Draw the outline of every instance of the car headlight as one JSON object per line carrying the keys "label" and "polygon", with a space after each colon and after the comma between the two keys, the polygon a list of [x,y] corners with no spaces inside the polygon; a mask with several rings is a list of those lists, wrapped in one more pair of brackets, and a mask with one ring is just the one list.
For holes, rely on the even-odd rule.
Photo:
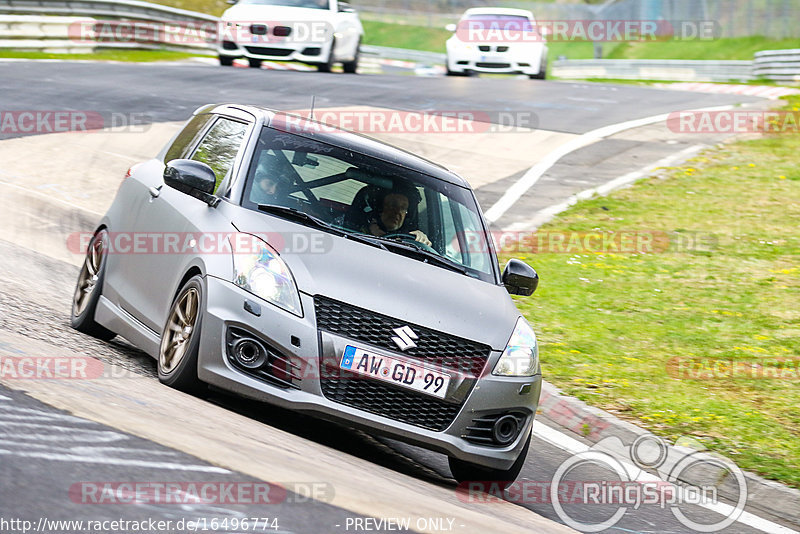
{"label": "car headlight", "polygon": [[278,253],[265,242],[257,237],[246,234],[238,234],[235,241],[232,245],[234,270],[233,281],[236,285],[257,296],[285,310],[302,317],[302,310],[299,294],[291,272],[283,260],[279,257]]}
{"label": "car headlight", "polygon": [[524,318],[520,316],[508,344],[494,369],[492,374],[502,376],[533,376],[539,372],[538,349],[536,336],[532,328]]}

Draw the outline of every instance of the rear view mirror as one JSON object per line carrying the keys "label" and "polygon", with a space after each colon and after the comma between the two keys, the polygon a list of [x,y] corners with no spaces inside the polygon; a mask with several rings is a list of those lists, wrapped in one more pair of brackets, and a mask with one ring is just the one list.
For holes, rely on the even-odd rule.
{"label": "rear view mirror", "polygon": [[515,259],[510,259],[502,275],[502,280],[509,294],[525,296],[530,296],[536,291],[539,281],[539,277],[536,271],[531,267],[522,261]]}
{"label": "rear view mirror", "polygon": [[457,29],[457,25],[453,23],[452,23],[445,25],[445,29],[450,32],[455,32]]}

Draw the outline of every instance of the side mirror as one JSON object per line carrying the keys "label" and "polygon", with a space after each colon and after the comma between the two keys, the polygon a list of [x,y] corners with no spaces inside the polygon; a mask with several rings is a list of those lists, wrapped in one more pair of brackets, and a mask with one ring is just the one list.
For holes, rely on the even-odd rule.
{"label": "side mirror", "polygon": [[213,207],[220,201],[213,195],[216,185],[216,176],[213,170],[206,164],[198,161],[183,159],[176,159],[167,163],[163,174],[164,183],[168,186],[190,195],[207,203]]}
{"label": "side mirror", "polygon": [[355,13],[356,11],[350,4],[343,2],[339,2],[338,7],[338,11],[344,13]]}
{"label": "side mirror", "polygon": [[226,3],[230,5],[234,5],[238,3],[238,0],[226,0]]}
{"label": "side mirror", "polygon": [[510,294],[525,296],[530,296],[536,291],[539,281],[539,277],[536,271],[531,267],[522,261],[515,259],[511,259],[506,266],[502,276],[503,283]]}
{"label": "side mirror", "polygon": [[450,32],[456,32],[457,28],[457,25],[453,23],[452,23],[445,25],[445,29]]}

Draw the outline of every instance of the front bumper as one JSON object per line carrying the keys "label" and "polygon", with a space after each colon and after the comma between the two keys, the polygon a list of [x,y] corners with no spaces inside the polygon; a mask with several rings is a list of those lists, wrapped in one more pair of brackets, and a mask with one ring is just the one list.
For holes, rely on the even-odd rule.
{"label": "front bumper", "polygon": [[245,58],[280,61],[294,61],[306,63],[324,63],[330,55],[330,43],[310,42],[284,43],[271,43],[267,42],[245,43],[230,41],[220,41],[217,47],[218,55],[233,58]]}
{"label": "front bumper", "polygon": [[[404,441],[487,467],[507,470],[518,456],[531,430],[541,388],[541,376],[518,378],[498,377],[485,373],[477,379],[454,380],[446,400],[457,407],[455,417],[441,430],[435,430],[331,400],[323,391],[323,382],[330,375],[325,365],[340,356],[342,347],[349,342],[379,352],[386,350],[317,329],[313,296],[300,294],[305,317],[300,318],[267,303],[229,282],[208,276],[207,281],[207,308],[202,320],[198,375],[204,382],[238,394],[293,410],[301,411]],[[300,369],[294,387],[282,387],[236,368],[227,357],[226,338],[231,326],[254,334],[273,350],[294,362]],[[524,415],[518,436],[507,446],[479,445],[467,439],[475,419],[508,412]],[[245,310],[245,301],[258,302],[261,313],[259,317]],[[501,354],[494,350],[489,357],[485,369],[492,369]]]}

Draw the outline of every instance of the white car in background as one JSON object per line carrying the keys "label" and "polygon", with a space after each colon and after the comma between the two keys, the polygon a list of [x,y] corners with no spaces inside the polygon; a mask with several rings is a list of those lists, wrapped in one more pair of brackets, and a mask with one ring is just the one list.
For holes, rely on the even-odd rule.
{"label": "white car in background", "polygon": [[345,73],[356,73],[359,59],[359,50],[364,31],[357,13],[349,4],[335,0],[233,0],[228,1],[235,4],[223,13],[219,30],[218,51],[220,65],[231,66],[236,58],[246,58],[252,68],[259,68],[263,60],[295,61],[317,66],[319,71],[330,72],[334,63],[342,63]]}
{"label": "white car in background", "polygon": [[545,79],[547,66],[547,47],[544,35],[537,26],[532,12],[526,10],[505,8],[473,8],[466,11],[462,16],[458,24],[449,24],[446,29],[455,33],[446,43],[447,55],[447,75],[452,76],[468,76],[474,73],[522,73],[534,79]]}

